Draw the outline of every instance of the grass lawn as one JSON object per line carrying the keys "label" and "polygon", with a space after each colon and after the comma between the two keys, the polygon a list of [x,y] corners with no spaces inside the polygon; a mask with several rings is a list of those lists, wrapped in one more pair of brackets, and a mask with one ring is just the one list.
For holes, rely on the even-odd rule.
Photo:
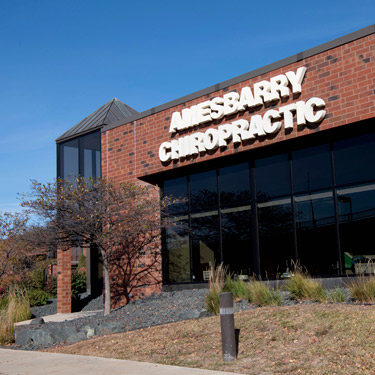
{"label": "grass lawn", "polygon": [[375,306],[340,304],[301,304],[292,306],[278,307],[265,307],[235,314],[235,326],[240,330],[238,359],[231,363],[223,363],[221,354],[220,317],[214,317],[186,321],[124,333],[99,337],[71,345],[48,349],[49,352],[56,352],[152,362],[164,364],[201,368],[257,375],[294,374],[312,374],[323,375],[346,374],[375,374]]}

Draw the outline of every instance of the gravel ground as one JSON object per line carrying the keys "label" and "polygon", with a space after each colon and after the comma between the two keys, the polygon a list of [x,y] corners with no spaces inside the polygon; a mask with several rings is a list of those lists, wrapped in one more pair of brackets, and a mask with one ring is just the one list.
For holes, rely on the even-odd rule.
{"label": "gravel ground", "polygon": [[[95,311],[103,309],[103,296],[101,295],[93,299],[86,295],[82,293],[80,303],[76,303],[76,307],[75,311]],[[55,314],[57,313],[57,299],[50,299],[46,305],[33,307],[31,309],[32,314],[33,318],[37,318]]]}
{"label": "gravel ground", "polygon": [[[204,306],[204,298],[208,289],[194,289],[171,292],[164,292],[160,294],[143,299],[131,302],[127,305],[113,310],[110,315],[104,316],[102,311],[96,315],[57,323],[46,323],[51,330],[62,332],[68,332],[74,329],[76,333],[83,331],[89,327],[98,335],[122,332],[189,319],[198,318],[209,315]],[[32,308],[33,317],[40,317],[50,315],[56,313],[56,300],[50,300],[50,304],[40,307]],[[102,310],[102,295],[89,301],[85,300],[86,295],[81,296],[85,303],[83,311],[89,311]],[[258,307],[251,304],[243,300],[235,303],[234,311],[249,310]],[[290,305],[300,303],[292,298],[289,292],[282,291],[282,305]],[[53,344],[39,346],[22,346],[16,345],[12,347],[15,349],[27,349],[32,350],[45,348]],[[347,303],[353,302],[347,297]],[[347,295],[346,289],[342,291]]]}

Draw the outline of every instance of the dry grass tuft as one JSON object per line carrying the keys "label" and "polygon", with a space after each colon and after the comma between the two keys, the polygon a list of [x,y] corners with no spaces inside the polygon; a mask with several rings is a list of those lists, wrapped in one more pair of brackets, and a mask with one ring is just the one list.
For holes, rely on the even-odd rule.
{"label": "dry grass tuft", "polygon": [[7,303],[4,309],[0,311],[0,344],[5,344],[10,343],[14,341],[14,323],[26,320],[28,320],[31,316],[30,306],[28,298],[25,292],[18,287],[12,286],[9,290],[7,297]]}
{"label": "dry grass tuft", "polygon": [[348,289],[350,294],[355,301],[368,303],[371,302],[371,303],[375,302],[375,275],[366,276],[362,275],[357,278],[348,282],[346,286]]}
{"label": "dry grass tuft", "polygon": [[328,298],[326,290],[322,286],[321,282],[313,279],[307,274],[297,270],[291,278],[286,284],[286,289],[292,294],[295,299],[300,300],[304,300],[320,302],[327,302]]}
{"label": "dry grass tuft", "polygon": [[219,314],[219,294],[223,289],[228,273],[228,267],[223,265],[223,262],[217,266],[211,267],[210,272],[209,286],[209,290],[206,295],[205,300],[206,307],[208,311],[212,314]]}

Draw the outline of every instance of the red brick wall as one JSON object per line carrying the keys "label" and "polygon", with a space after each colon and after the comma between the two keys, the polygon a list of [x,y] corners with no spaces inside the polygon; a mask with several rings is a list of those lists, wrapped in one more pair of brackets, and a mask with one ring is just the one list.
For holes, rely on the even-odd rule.
{"label": "red brick wall", "polygon": [[[102,174],[115,182],[135,181],[144,176],[169,170],[176,164],[175,168],[198,163],[244,151],[267,146],[289,139],[303,136],[375,117],[375,34],[362,38],[254,78],[237,84],[143,118],[107,131],[102,134]],[[320,125],[314,129],[295,126],[292,132],[286,133],[283,127],[277,135],[271,138],[257,139],[252,143],[242,144],[234,149],[232,141],[225,150],[219,148],[212,152],[163,165],[158,156],[159,146],[164,142],[199,131],[203,132],[212,127],[216,128],[221,124],[230,123],[241,118],[249,120],[251,115],[256,114],[263,115],[268,108],[263,108],[252,113],[247,110],[211,123],[203,124],[198,127],[181,131],[172,135],[169,130],[172,113],[218,96],[222,98],[225,93],[235,90],[239,93],[242,87],[247,86],[252,88],[254,84],[263,80],[268,80],[272,77],[290,71],[294,71],[303,66],[307,67],[301,94],[294,99],[292,94],[282,105],[286,105],[301,100],[305,101],[315,96],[324,100],[326,104],[326,116]],[[282,104],[278,102],[276,109]],[[148,294],[153,290],[147,289]]]}
{"label": "red brick wall", "polygon": [[[276,137],[259,140],[247,145],[241,144],[236,151],[238,152],[266,146],[288,139],[302,136],[374,117],[375,107],[375,34],[368,36],[262,75],[199,98],[118,127],[103,133],[102,142],[102,162],[103,174],[118,182],[131,181],[143,176],[168,170],[173,169],[173,161],[164,166],[160,161],[158,155],[159,146],[163,142],[199,131],[203,132],[212,127],[216,128],[221,124],[229,123],[241,118],[249,120],[251,115],[256,114],[263,115],[268,108],[259,110],[251,113],[247,110],[228,117],[171,135],[169,129],[172,113],[218,96],[222,97],[226,92],[236,90],[240,92],[241,88],[246,86],[252,87],[254,83],[269,79],[279,74],[284,74],[288,71],[295,71],[302,66],[306,66],[307,70],[302,85],[302,94],[295,99],[291,96],[283,105],[302,100],[307,100],[314,96],[321,98],[325,101],[327,114],[324,120],[316,129],[298,128],[287,134],[283,128],[279,132]],[[177,161],[177,167],[203,162],[212,159],[229,155],[235,152],[232,141],[225,150],[219,149],[212,153]]]}
{"label": "red brick wall", "polygon": [[58,283],[57,292],[57,313],[71,313],[72,306],[71,303],[71,251],[69,250],[58,249],[57,254],[57,285]]}

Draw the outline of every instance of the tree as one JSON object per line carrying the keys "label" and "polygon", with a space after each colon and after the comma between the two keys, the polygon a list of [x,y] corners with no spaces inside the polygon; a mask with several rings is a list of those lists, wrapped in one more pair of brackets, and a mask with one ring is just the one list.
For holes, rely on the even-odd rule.
{"label": "tree", "polygon": [[[134,289],[140,285],[149,285],[159,283],[160,265],[160,238],[162,227],[172,225],[171,220],[160,220],[163,209],[167,202],[161,201],[156,188],[137,184],[128,183],[116,185],[104,179],[90,179],[78,178],[73,182],[58,180],[52,183],[42,184],[33,180],[30,197],[24,197],[22,205],[28,208],[31,214],[39,216],[43,219],[40,239],[45,242],[55,243],[62,248],[69,248],[75,246],[94,246],[100,250],[104,268],[105,310],[105,315],[110,313],[112,295],[116,302],[123,295],[128,303]],[[114,290],[111,290],[110,275],[114,278],[113,282]]]}
{"label": "tree", "polygon": [[32,260],[33,252],[24,239],[24,235],[27,229],[27,225],[28,219],[27,215],[20,213],[9,213],[0,213],[0,283],[4,286],[16,282],[24,282],[27,275],[26,270],[30,269],[33,263]]}

